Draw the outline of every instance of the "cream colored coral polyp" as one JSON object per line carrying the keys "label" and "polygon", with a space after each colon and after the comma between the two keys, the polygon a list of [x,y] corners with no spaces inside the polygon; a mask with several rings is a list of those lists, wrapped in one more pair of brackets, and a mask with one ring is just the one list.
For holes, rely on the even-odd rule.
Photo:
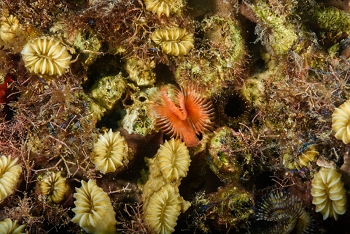
{"label": "cream colored coral polyp", "polygon": [[181,206],[182,202],[180,196],[174,187],[170,184],[166,184],[157,191],[153,193],[150,197],[147,205],[144,211],[144,219],[149,225],[152,230],[153,231],[158,234],[166,234],[174,232],[174,229],[177,223],[177,219],[181,212]]}
{"label": "cream colored coral polyp", "polygon": [[194,44],[194,39],[193,34],[188,34],[186,30],[187,29],[177,28],[165,28],[163,29],[158,29],[151,34],[151,39],[157,44],[158,44],[162,47],[162,51],[167,54],[176,56],[180,56],[185,55],[194,47],[193,42]]}
{"label": "cream colored coral polyp", "polygon": [[334,217],[335,220],[337,220],[339,215],[341,215],[345,213],[347,209],[347,202],[346,191],[344,187],[344,184],[341,180],[341,174],[332,168],[322,168],[319,172],[315,174],[312,181],[312,185],[311,194],[313,197],[312,203],[316,206],[316,212],[320,212],[323,216],[324,220],[330,217]]}
{"label": "cream colored coral polyp", "polygon": [[18,158],[13,159],[9,156],[5,157],[6,156],[1,156],[0,159],[0,202],[1,202],[8,196],[12,194],[22,172],[22,170],[21,166],[17,164],[17,162]]}
{"label": "cream colored coral polyp", "polygon": [[167,141],[162,145],[160,147],[157,153],[156,157],[156,161],[165,180],[170,181],[175,181],[187,176],[187,173],[189,169],[190,163],[191,162],[189,152],[185,144],[181,140],[172,138],[171,140]]}
{"label": "cream colored coral polyp", "polygon": [[345,143],[343,144],[348,144],[350,141],[350,100],[347,100],[346,102],[342,104],[337,108],[336,107],[332,115],[332,128],[335,133],[335,135],[336,139],[341,140]]}
{"label": "cream colored coral polyp", "polygon": [[14,221],[9,218],[6,218],[6,219],[0,222],[0,233],[3,234],[25,234],[25,225],[19,225],[17,224],[17,220],[14,220]]}
{"label": "cream colored coral polyp", "polygon": [[98,141],[94,145],[92,160],[95,165],[97,170],[101,171],[104,174],[116,171],[116,169],[124,165],[124,161],[126,164],[128,161],[128,147],[126,141],[124,137],[120,135],[120,132],[113,132],[111,128],[110,130],[102,135],[100,135]]}
{"label": "cream colored coral polyp", "polygon": [[16,30],[17,30],[19,26],[19,22],[17,18],[12,15],[11,15],[8,17],[2,16],[0,19],[0,38],[6,43],[12,42],[10,41],[15,38],[16,34]]}
{"label": "cream colored coral polyp", "polygon": [[48,172],[43,178],[41,182],[40,183],[40,187],[42,194],[46,195],[46,196],[50,197],[51,200],[56,203],[60,203],[64,198],[65,194],[66,193],[68,189],[66,181],[66,178],[65,178],[61,176],[61,172]]}
{"label": "cream colored coral polyp", "polygon": [[26,67],[29,71],[29,72],[41,75],[61,75],[66,72],[70,65],[71,56],[68,52],[65,46],[63,46],[60,42],[53,38],[44,37],[42,38],[38,38],[27,43],[21,52],[22,57]]}
{"label": "cream colored coral polyp", "polygon": [[81,188],[76,188],[76,192],[73,196],[76,200],[74,203],[76,207],[71,210],[76,214],[71,221],[77,224],[81,227],[88,233],[111,234],[116,233],[116,224],[115,213],[109,197],[101,188],[97,186],[95,181],[90,179],[88,182],[82,181],[81,184],[82,184]]}

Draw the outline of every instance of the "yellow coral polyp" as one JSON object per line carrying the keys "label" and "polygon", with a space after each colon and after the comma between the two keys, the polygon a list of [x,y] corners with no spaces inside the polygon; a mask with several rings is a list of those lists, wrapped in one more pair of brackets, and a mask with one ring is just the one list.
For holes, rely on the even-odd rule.
{"label": "yellow coral polyp", "polygon": [[350,100],[348,100],[342,104],[337,108],[336,107],[332,115],[332,128],[335,133],[335,138],[344,142],[344,144],[348,144],[350,141]]}
{"label": "yellow coral polyp", "polygon": [[334,217],[335,220],[337,220],[339,215],[341,215],[345,213],[347,209],[347,200],[346,191],[344,187],[344,184],[341,180],[341,174],[337,172],[335,168],[322,168],[319,172],[315,174],[312,183],[311,194],[313,198],[312,202],[316,207],[316,212],[320,212],[323,216],[323,221],[329,217]]}
{"label": "yellow coral polyp", "polygon": [[187,176],[187,173],[189,169],[190,163],[191,162],[189,152],[185,144],[181,140],[172,138],[171,140],[167,141],[162,145],[160,147],[157,153],[157,162],[161,172],[164,178],[168,181],[175,181]]}
{"label": "yellow coral polyp", "polygon": [[171,55],[178,56],[186,55],[194,46],[194,35],[190,33],[187,33],[186,29],[179,28],[175,27],[177,28],[169,28],[159,29],[155,30],[151,36],[151,38],[154,42],[162,47],[162,51],[167,54]]}
{"label": "yellow coral polyp", "polygon": [[8,17],[2,16],[0,19],[0,37],[5,43],[9,43],[16,35],[16,30],[17,30],[19,26],[19,22],[17,18],[12,15],[11,15]]}
{"label": "yellow coral polyp", "polygon": [[76,207],[71,210],[76,214],[71,221],[77,224],[81,227],[88,233],[111,234],[116,233],[116,224],[115,213],[109,197],[101,188],[97,186],[95,180],[89,180],[88,182],[82,181],[82,188],[76,188],[76,192],[73,196],[76,200],[74,203]]}
{"label": "yellow coral polyp", "polygon": [[179,194],[173,186],[169,184],[166,184],[157,191],[152,194],[149,198],[147,205],[144,206],[144,218],[152,230],[153,231],[158,234],[166,234],[174,232],[174,229],[177,223],[177,219],[181,212],[182,201]]}
{"label": "yellow coral polyp", "polygon": [[19,225],[17,224],[17,220],[12,221],[11,219],[7,218],[5,220],[0,222],[0,233],[5,234],[25,234],[25,226],[23,225]]}
{"label": "yellow coral polyp", "polygon": [[14,159],[9,156],[1,156],[0,159],[0,202],[1,202],[8,196],[13,193],[15,187],[17,183],[22,172],[22,170],[21,166],[17,164],[18,157]]}
{"label": "yellow coral polyp", "polygon": [[68,52],[65,46],[64,46],[57,40],[53,38],[47,37],[38,38],[28,42],[24,47],[21,53],[25,66],[30,72],[40,75],[49,75],[51,76],[56,75],[60,76],[67,71],[70,65],[71,56]]}
{"label": "yellow coral polyp", "polygon": [[65,194],[66,193],[68,189],[66,181],[66,178],[62,177],[60,172],[54,173],[56,172],[48,172],[42,179],[40,183],[40,187],[42,194],[48,196],[52,201],[56,203],[60,203],[64,198]]}
{"label": "yellow coral polyp", "polygon": [[104,174],[116,171],[117,168],[122,166],[128,162],[128,147],[126,141],[124,137],[120,135],[120,132],[113,132],[111,128],[110,130],[102,135],[100,135],[98,141],[94,144],[93,155],[92,160],[95,165],[97,170],[101,171]]}
{"label": "yellow coral polyp", "polygon": [[174,13],[179,11],[183,7],[183,3],[182,0],[144,0],[144,2],[146,6],[146,10],[155,13],[160,17],[162,15],[166,15],[168,18],[170,14],[170,13]]}
{"label": "yellow coral polyp", "polygon": [[319,153],[316,149],[315,145],[309,145],[305,150],[298,158],[297,162],[298,166],[303,167],[304,167],[308,166],[309,162],[310,162],[314,161],[316,157]]}

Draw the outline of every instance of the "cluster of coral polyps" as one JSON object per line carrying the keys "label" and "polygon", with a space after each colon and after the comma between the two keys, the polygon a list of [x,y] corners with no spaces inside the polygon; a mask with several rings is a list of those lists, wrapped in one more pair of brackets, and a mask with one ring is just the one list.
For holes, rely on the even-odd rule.
{"label": "cluster of coral polyps", "polygon": [[144,202],[143,208],[145,220],[149,226],[151,231],[163,234],[168,233],[172,233],[177,223],[176,222],[181,212],[185,212],[191,204],[180,196],[178,186],[180,185],[182,178],[186,177],[191,161],[189,152],[184,143],[179,140],[172,139],[162,144],[154,158],[148,159],[149,169],[149,174],[148,179],[142,189]]}
{"label": "cluster of coral polyps", "polygon": [[190,233],[312,233],[336,231],[342,233],[350,219],[347,213],[347,190],[350,185],[350,89],[349,80],[350,62],[350,16],[345,1],[297,1],[293,0],[205,1],[163,0],[7,1],[0,2],[0,233],[17,232],[58,233],[146,233],[170,233],[185,230]]}

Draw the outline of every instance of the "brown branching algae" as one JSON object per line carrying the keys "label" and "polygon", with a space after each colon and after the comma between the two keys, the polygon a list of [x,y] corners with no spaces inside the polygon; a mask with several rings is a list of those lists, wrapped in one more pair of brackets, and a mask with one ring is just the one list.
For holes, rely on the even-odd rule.
{"label": "brown branching algae", "polygon": [[0,207],[0,220],[17,220],[22,233],[116,233],[310,233],[347,232],[346,226],[350,221],[346,198],[350,184],[349,149],[350,68],[349,9],[344,1],[250,0],[187,0],[39,0],[1,0],[0,5],[0,154]]}

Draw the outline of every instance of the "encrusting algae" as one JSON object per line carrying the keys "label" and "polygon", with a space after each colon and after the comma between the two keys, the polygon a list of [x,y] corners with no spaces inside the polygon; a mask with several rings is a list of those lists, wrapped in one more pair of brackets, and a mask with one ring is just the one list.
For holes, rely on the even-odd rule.
{"label": "encrusting algae", "polygon": [[195,233],[297,233],[346,232],[346,225],[350,220],[347,209],[347,190],[350,186],[349,151],[350,88],[348,78],[350,68],[349,7],[339,1],[254,0],[246,1],[123,0],[39,1],[0,1],[0,221],[0,232],[29,233]]}

